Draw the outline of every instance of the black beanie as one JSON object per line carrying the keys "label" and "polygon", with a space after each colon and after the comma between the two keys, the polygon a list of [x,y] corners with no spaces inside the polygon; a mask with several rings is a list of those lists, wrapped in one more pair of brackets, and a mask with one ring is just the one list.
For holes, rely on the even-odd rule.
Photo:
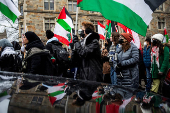
{"label": "black beanie", "polygon": [[25,35],[29,42],[30,43],[37,40],[41,40],[40,39],[34,32],[29,31],[25,33]]}
{"label": "black beanie", "polygon": [[46,33],[47,38],[50,39],[54,37],[54,33],[50,30],[47,30]]}

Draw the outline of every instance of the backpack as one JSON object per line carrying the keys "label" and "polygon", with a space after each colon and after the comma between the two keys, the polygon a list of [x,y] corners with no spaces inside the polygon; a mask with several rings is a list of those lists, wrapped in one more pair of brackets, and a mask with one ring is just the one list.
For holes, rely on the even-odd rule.
{"label": "backpack", "polygon": [[56,76],[58,75],[58,68],[55,62],[54,64],[51,59],[53,56],[52,57],[49,53],[47,56],[46,54],[46,61],[45,59],[46,63],[46,69],[47,75],[51,75]]}
{"label": "backpack", "polygon": [[69,59],[68,60],[69,54],[62,46],[57,46],[53,44],[52,45],[53,55],[56,59],[58,63],[59,64],[68,63]]}

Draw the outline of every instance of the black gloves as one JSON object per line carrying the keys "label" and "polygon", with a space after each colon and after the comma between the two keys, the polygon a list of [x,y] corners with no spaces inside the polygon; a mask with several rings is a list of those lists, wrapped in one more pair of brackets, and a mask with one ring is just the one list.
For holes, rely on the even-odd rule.
{"label": "black gloves", "polygon": [[78,42],[78,36],[77,35],[73,35],[73,43],[76,44],[74,43]]}
{"label": "black gloves", "polygon": [[122,67],[120,63],[118,64],[117,64],[116,68],[116,72],[121,72],[121,69]]}

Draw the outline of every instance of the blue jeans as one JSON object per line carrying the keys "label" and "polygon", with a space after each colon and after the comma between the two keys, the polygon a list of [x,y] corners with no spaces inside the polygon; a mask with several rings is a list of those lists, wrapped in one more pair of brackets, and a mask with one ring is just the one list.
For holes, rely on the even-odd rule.
{"label": "blue jeans", "polygon": [[116,72],[115,72],[113,67],[111,67],[111,73],[110,71],[111,81],[112,85],[117,85],[117,77]]}
{"label": "blue jeans", "polygon": [[146,74],[147,82],[146,87],[146,91],[149,92],[151,88],[152,82],[152,77],[150,72],[150,68],[146,68]]}

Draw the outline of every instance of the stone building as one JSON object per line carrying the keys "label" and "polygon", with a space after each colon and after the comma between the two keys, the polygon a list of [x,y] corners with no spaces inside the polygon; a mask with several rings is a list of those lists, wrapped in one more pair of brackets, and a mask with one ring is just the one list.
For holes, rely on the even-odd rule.
{"label": "stone building", "polygon": [[[24,32],[26,28],[30,31],[34,31],[44,42],[45,40],[45,31],[49,29],[53,30],[54,29],[56,20],[63,6],[65,6],[67,10],[68,10],[72,17],[74,26],[75,26],[76,15],[76,11],[77,1],[75,0],[19,0],[19,9],[22,15],[20,16],[19,25],[19,30],[20,38],[22,35],[20,34],[24,33]],[[164,32],[164,28],[165,26],[170,37],[170,0],[168,0],[160,6],[153,14],[153,19],[148,27],[147,34],[148,35],[150,36],[155,34],[156,33],[162,33]],[[95,26],[97,32],[97,21],[99,21],[103,24],[105,25],[106,24],[106,20],[100,13],[89,11],[84,11],[79,9],[78,20],[78,29],[82,28],[81,27],[81,22],[85,21],[89,21],[93,23]],[[145,38],[140,36],[141,37],[141,41],[143,42]],[[118,30],[121,32],[122,32],[122,30]]]}

